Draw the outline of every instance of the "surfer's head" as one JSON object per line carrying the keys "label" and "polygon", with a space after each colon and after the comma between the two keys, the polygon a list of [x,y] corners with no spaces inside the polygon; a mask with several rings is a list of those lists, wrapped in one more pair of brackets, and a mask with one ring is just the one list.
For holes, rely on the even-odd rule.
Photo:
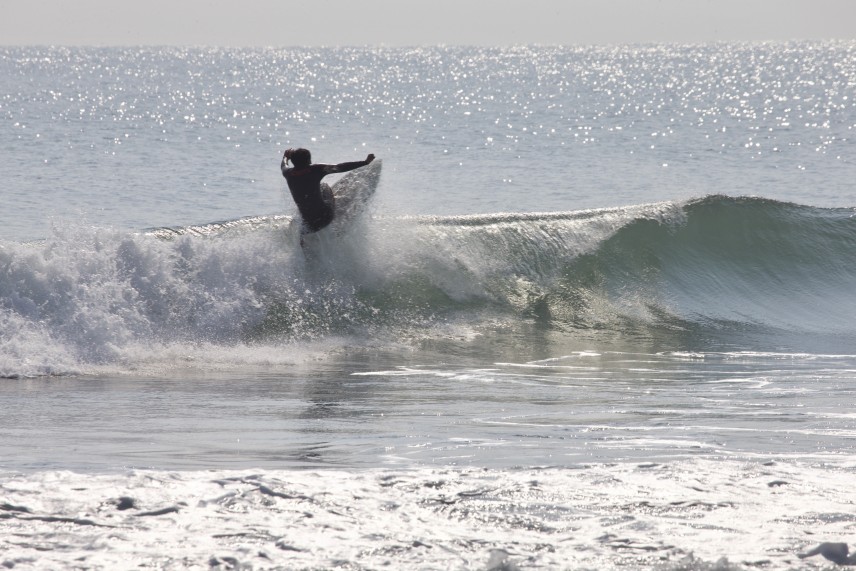
{"label": "surfer's head", "polygon": [[302,168],[310,166],[311,162],[311,156],[310,151],[304,148],[299,148],[290,153],[290,159],[294,165],[298,168]]}

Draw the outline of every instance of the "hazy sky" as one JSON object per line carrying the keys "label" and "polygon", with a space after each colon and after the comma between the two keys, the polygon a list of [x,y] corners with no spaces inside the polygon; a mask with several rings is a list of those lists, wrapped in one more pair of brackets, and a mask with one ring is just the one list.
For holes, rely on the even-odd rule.
{"label": "hazy sky", "polygon": [[439,0],[423,1],[399,0],[0,0],[0,45],[178,45],[257,46],[380,45],[398,46],[439,44],[458,45],[503,45],[529,43],[578,45],[653,42],[699,42],[721,40],[856,39],[856,0]]}

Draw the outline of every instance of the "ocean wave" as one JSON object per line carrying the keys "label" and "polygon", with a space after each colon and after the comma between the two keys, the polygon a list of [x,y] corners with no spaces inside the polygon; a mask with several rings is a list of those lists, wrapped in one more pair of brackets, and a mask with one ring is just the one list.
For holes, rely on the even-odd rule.
{"label": "ocean wave", "polygon": [[856,246],[856,222],[853,209],[823,209],[756,198],[732,198],[724,196],[711,196],[682,205],[683,220],[678,224],[642,217],[631,220],[591,252],[577,257],[562,270],[558,287],[546,294],[562,309],[572,300],[605,299],[612,311],[604,313],[600,304],[576,303],[567,321],[584,325],[603,321],[610,314],[651,323],[668,322],[717,328],[754,327],[811,333],[828,332],[850,333],[854,330],[856,270],[849,262]]}
{"label": "ocean wave", "polygon": [[133,363],[186,346],[273,347],[336,338],[357,342],[427,338],[454,325],[528,327],[566,337],[594,331],[628,335],[661,330],[693,340],[734,334],[816,336],[852,339],[856,330],[856,266],[850,263],[856,248],[855,210],[820,208],[757,198],[714,196],[681,203],[671,202],[575,212],[373,218],[312,236],[304,250],[298,245],[297,226],[288,216],[262,216],[182,228],[165,228],[133,233],[68,224],[56,226],[47,241],[27,244],[4,241],[0,248],[0,375],[9,376],[71,373],[98,364]]}

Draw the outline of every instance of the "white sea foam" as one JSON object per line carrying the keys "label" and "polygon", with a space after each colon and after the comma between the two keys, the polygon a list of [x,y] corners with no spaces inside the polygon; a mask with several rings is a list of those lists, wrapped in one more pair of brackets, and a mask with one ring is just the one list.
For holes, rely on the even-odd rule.
{"label": "white sea foam", "polygon": [[533,468],[504,471],[442,468],[421,470],[352,472],[276,471],[137,472],[97,476],[63,472],[0,475],[3,503],[0,507],[0,564],[17,569],[120,569],[132,565],[173,569],[220,567],[233,569],[402,568],[501,569],[629,568],[688,569],[804,568],[797,556],[824,541],[852,541],[852,468],[831,464],[737,462],[726,460],[684,460],[661,464],[585,465],[570,470]]}

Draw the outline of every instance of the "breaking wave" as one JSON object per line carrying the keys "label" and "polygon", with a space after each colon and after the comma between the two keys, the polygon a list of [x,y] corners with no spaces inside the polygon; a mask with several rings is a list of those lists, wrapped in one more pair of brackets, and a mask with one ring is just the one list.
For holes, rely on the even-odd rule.
{"label": "breaking wave", "polygon": [[778,334],[794,339],[852,342],[856,333],[856,222],[853,209],[818,208],[758,198],[710,196],[695,200],[585,211],[535,214],[523,213],[445,217],[428,216],[363,220],[346,229],[335,228],[312,237],[303,250],[298,246],[297,229],[288,216],[256,217],[183,228],[167,228],[135,233],[58,222],[49,238],[39,243],[0,242],[0,376],[19,376],[75,373],[106,365],[143,368],[146,362],[170,360],[204,345],[226,360],[260,360],[254,349],[271,359],[272,351],[312,343],[334,346],[350,343],[416,342],[464,324],[471,329],[524,326],[568,338],[598,332],[628,336],[665,332],[683,346],[749,335],[762,340]]}

